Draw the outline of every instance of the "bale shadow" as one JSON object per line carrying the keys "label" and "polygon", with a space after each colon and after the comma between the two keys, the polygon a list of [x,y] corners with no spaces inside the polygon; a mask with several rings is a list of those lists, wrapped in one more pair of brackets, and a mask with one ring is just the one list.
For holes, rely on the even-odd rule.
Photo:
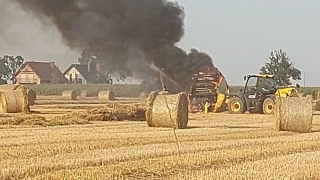
{"label": "bale shadow", "polygon": [[246,129],[252,129],[261,128],[259,127],[245,126],[228,126],[228,128],[237,129],[243,129],[241,128]]}
{"label": "bale shadow", "polygon": [[[50,112],[40,111],[42,112],[38,111],[30,111],[30,114],[34,114],[45,115],[58,115],[67,113],[70,111],[58,112]],[[72,112],[71,110],[70,112]]]}

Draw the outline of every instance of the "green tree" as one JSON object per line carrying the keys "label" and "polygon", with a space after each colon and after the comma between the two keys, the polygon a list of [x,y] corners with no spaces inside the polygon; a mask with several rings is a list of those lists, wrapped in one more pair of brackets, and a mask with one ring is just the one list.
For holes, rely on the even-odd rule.
{"label": "green tree", "polygon": [[260,69],[261,73],[274,75],[278,82],[280,86],[285,86],[292,85],[291,79],[292,80],[301,80],[301,71],[295,67],[294,68],[294,63],[290,61],[290,59],[287,53],[281,49],[280,50],[276,50],[270,53],[269,60],[271,61],[267,63]]}
{"label": "green tree", "polygon": [[89,49],[84,49],[86,50],[83,50],[81,55],[78,59],[78,62],[81,64],[88,64],[90,62],[94,62],[98,61],[97,59],[98,53],[96,53]]}
{"label": "green tree", "polygon": [[20,56],[15,56],[17,57],[6,55],[4,57],[0,57],[0,79],[4,81],[1,82],[3,83],[8,80],[10,80],[13,76],[20,68],[23,64],[25,59]]}
{"label": "green tree", "polygon": [[101,82],[101,83],[106,81],[105,79],[109,80],[111,79],[111,75],[114,75],[117,81],[123,81],[126,79],[127,75],[127,74],[121,71],[114,70],[114,68],[108,64],[106,60],[107,58],[105,57],[101,54],[92,50],[93,49],[84,49],[82,52],[81,56],[78,58],[78,62],[81,64],[83,64],[88,65],[89,61],[91,66],[95,66],[98,62],[100,64],[100,68],[98,72],[99,73],[105,77],[97,79],[97,82]]}

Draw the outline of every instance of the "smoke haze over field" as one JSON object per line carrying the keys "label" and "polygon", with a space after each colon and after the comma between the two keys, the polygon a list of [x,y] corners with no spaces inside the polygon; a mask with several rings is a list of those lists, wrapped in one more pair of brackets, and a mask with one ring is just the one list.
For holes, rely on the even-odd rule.
{"label": "smoke haze over field", "polygon": [[44,23],[40,23],[38,19],[31,15],[19,9],[20,7],[15,3],[11,1],[7,0],[0,0],[0,56],[3,56],[7,54],[15,56],[18,55],[22,55],[26,60],[45,61],[56,61],[59,66],[64,68],[62,70],[71,63],[75,62],[80,53],[81,52],[71,51],[70,48],[63,44],[61,36],[59,32],[51,22]]}
{"label": "smoke haze over field", "polygon": [[[1,15],[0,26],[6,28],[1,28],[5,33],[1,37],[6,44],[2,46],[18,50],[19,46],[26,47],[26,44],[30,44],[29,48],[39,48],[36,54],[29,54],[30,58],[40,60],[47,60],[51,58],[62,59],[69,62],[57,61],[62,64],[70,64],[76,57],[80,55],[81,50],[88,49],[102,57],[102,62],[108,67],[112,67],[107,71],[119,72],[129,76],[132,75],[138,78],[144,79],[148,86],[154,85],[159,86],[159,70],[163,69],[171,88],[179,91],[184,89],[191,75],[199,70],[202,65],[211,65],[211,58],[207,55],[196,50],[187,53],[175,45],[181,39],[184,34],[184,9],[178,4],[170,1],[162,0],[97,0],[93,1],[75,0],[58,0],[54,1],[50,0],[14,0],[10,1],[2,0],[6,6],[2,6]],[[41,42],[45,39],[56,43],[51,43]],[[27,52],[28,50],[21,49],[21,54]],[[55,45],[54,47],[46,46],[46,44]],[[19,10],[20,7],[24,11]],[[21,17],[25,17],[24,21]]]}

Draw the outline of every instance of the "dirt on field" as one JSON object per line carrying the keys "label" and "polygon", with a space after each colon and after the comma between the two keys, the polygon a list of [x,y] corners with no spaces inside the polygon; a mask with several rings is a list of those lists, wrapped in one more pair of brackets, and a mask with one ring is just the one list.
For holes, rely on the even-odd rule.
{"label": "dirt on field", "polygon": [[[190,114],[189,118],[188,129],[178,130],[167,128],[150,128],[145,121],[125,121],[126,117],[120,121],[111,121],[79,120],[79,116],[72,120],[72,114],[106,114],[110,113],[109,109],[117,108],[117,104],[125,104],[121,101],[100,103],[91,99],[81,102],[68,104],[68,100],[58,100],[65,103],[54,105],[48,97],[48,104],[43,103],[32,107],[33,114],[27,116],[17,115],[1,115],[0,152],[0,179],[209,179],[320,179],[320,116],[314,116],[312,133],[302,134],[290,132],[279,132],[273,130],[274,124],[272,116],[248,114],[238,115],[231,115],[226,113],[214,114]],[[143,106],[143,100],[132,100],[130,106]],[[130,118],[134,113],[129,109],[124,110]],[[130,99],[122,99],[126,104],[130,103]],[[38,118],[37,123],[31,123],[36,117]],[[53,99],[52,102],[58,101]]]}

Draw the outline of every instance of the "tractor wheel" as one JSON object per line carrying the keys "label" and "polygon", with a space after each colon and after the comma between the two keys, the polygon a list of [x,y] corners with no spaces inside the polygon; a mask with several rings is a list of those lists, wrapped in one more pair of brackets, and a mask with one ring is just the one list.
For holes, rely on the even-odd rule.
{"label": "tractor wheel", "polygon": [[241,98],[237,97],[233,97],[229,99],[228,106],[228,111],[232,114],[242,114],[244,113],[246,108],[245,109],[245,104],[242,100]]}
{"label": "tractor wheel", "polygon": [[262,110],[263,108],[263,113],[269,115],[274,113],[275,102],[273,98],[269,97],[265,99],[263,103]]}

